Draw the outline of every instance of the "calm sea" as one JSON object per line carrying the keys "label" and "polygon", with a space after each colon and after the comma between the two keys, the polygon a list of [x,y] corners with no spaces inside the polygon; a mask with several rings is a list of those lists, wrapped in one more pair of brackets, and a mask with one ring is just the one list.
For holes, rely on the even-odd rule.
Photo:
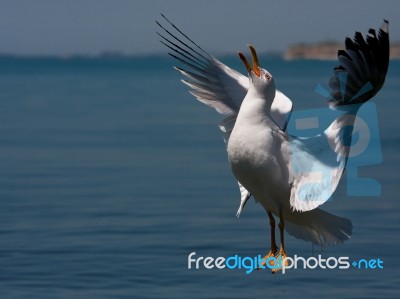
{"label": "calm sea", "polygon": [[[171,68],[173,61],[164,56],[156,57],[98,59],[0,58],[0,298],[296,298],[300,293],[302,298],[400,298],[399,182],[400,118],[400,61],[392,61],[385,86],[375,99],[381,140],[383,163],[359,168],[359,175],[379,181],[382,187],[382,196],[351,197],[347,195],[346,181],[342,181],[333,200],[325,205],[325,210],[353,220],[353,237],[343,245],[322,250],[288,236],[285,244],[289,255],[348,256],[352,259],[383,259],[384,269],[314,270],[292,270],[285,275],[259,271],[246,275],[244,269],[196,270],[187,268],[187,255],[195,250],[198,256],[227,257],[233,255],[254,256],[268,252],[269,227],[265,212],[251,200],[239,220],[235,216],[239,201],[237,186],[230,171],[222,138],[217,126],[220,116],[194,99],[179,81],[180,76]],[[278,87],[294,100],[296,109],[325,107],[325,100],[313,90],[317,83],[327,83],[335,62],[305,61],[287,62],[263,56],[260,61],[274,76]],[[225,57],[223,61],[243,72],[243,67],[237,57]]]}

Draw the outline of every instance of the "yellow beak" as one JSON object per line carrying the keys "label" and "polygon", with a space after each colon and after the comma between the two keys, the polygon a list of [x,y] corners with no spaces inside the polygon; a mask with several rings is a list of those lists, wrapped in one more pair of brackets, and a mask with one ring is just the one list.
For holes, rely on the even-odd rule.
{"label": "yellow beak", "polygon": [[243,53],[239,52],[239,56],[240,58],[243,62],[248,72],[253,71],[259,78],[261,74],[257,54],[254,47],[252,45],[248,45],[250,49],[252,56],[252,62],[253,66],[252,67],[246,58]]}

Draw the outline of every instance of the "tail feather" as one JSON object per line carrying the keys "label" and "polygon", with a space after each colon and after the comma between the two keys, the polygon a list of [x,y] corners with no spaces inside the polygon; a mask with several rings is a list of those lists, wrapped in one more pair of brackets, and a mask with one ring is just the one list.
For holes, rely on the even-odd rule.
{"label": "tail feather", "polygon": [[305,241],[309,241],[316,245],[323,247],[342,244],[344,242],[349,239],[352,233],[352,222],[348,219],[334,215],[320,209],[316,209],[306,212],[293,212],[285,218],[287,218],[285,226],[287,232],[294,237]]}

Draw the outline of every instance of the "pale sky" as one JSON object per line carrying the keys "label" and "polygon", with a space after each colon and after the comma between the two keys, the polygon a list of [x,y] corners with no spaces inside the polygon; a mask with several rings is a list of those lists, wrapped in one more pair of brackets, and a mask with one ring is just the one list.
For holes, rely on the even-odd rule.
{"label": "pale sky", "polygon": [[213,53],[235,52],[244,48],[250,42],[265,51],[284,50],[288,45],[300,42],[313,42],[327,39],[341,41],[358,30],[364,33],[371,27],[378,28],[385,17],[389,20],[391,41],[400,41],[400,1],[390,0],[321,1],[316,0],[294,1],[249,1],[237,0],[233,1],[165,0],[130,1],[125,0],[0,0],[0,54],[10,53],[28,55],[50,55],[95,54],[105,51],[118,51],[128,54],[142,54],[165,53],[165,48],[159,42],[155,33],[158,29],[154,21],[160,18],[160,12],[164,13],[185,32],[205,48]]}

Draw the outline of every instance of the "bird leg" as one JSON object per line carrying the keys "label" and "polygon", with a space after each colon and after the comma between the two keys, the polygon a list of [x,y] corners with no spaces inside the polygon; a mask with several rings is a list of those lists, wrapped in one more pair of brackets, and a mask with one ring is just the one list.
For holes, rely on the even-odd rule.
{"label": "bird leg", "polygon": [[[286,267],[288,265],[288,261],[283,261],[287,256],[284,245],[284,221],[282,213],[282,209],[281,208],[279,213],[280,221],[278,225],[280,233],[280,249],[278,255],[275,257],[279,258],[280,257],[281,262],[285,264]],[[281,267],[274,268],[272,271],[274,273],[280,270],[282,266],[281,264]]]}
{"label": "bird leg", "polygon": [[[271,212],[272,211],[267,211],[269,218],[270,222],[271,238],[271,246],[270,250],[268,254],[264,256],[263,261],[261,264],[261,266],[266,266],[266,261],[271,257],[275,257],[275,256],[277,252],[277,248],[275,236],[275,220]],[[273,260],[269,260],[268,263],[271,267],[274,267],[274,262]]]}

